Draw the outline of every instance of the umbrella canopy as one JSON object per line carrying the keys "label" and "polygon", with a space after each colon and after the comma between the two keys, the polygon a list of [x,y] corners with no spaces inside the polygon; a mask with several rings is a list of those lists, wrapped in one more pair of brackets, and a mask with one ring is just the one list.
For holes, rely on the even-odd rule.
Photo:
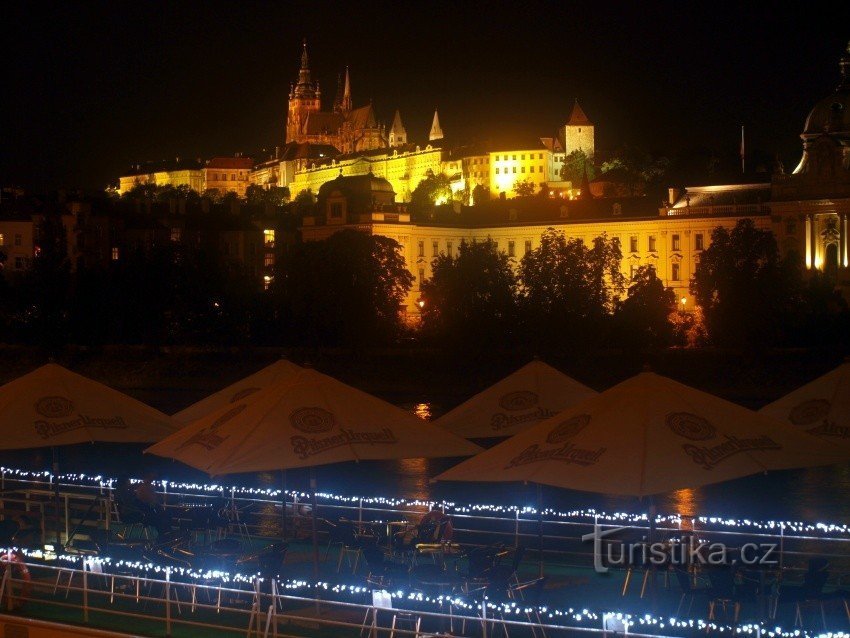
{"label": "umbrella canopy", "polygon": [[535,360],[478,394],[436,420],[435,424],[465,438],[479,438],[511,436],[597,393],[545,363]]}
{"label": "umbrella canopy", "polygon": [[311,369],[303,369],[297,374],[220,409],[192,423],[147,450],[154,454],[175,459],[212,474],[221,474],[307,467],[344,461],[425,457],[462,456],[474,454],[482,449],[461,438],[442,430],[390,404]]}
{"label": "umbrella canopy", "polygon": [[850,362],[845,362],[837,368],[794,391],[761,409],[761,413],[789,424],[800,430],[819,437],[824,440],[850,446]]}
{"label": "umbrella canopy", "polygon": [[0,387],[0,449],[15,449],[67,445],[92,442],[109,442],[128,443],[157,441],[175,432],[176,428],[167,415],[120,392],[52,363],[43,366]]}
{"label": "umbrella canopy", "polygon": [[650,372],[644,372],[584,401],[439,475],[437,480],[534,482],[579,490],[611,494],[642,496],[724,481],[764,471],[835,463],[847,459],[849,455],[776,421],[726,401]]}
{"label": "umbrella canopy", "polygon": [[226,405],[232,404],[248,395],[274,384],[300,371],[301,367],[285,359],[281,359],[251,375],[240,380],[174,414],[172,418],[179,424],[185,425],[221,408]]}

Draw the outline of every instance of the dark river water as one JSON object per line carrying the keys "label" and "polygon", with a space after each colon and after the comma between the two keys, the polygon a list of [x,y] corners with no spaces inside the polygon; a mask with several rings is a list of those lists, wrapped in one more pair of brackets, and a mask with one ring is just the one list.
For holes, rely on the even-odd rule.
{"label": "dark river water", "polygon": [[[771,520],[802,520],[812,522],[850,523],[850,464],[755,476],[697,489],[685,489],[665,494],[656,499],[658,512]],[[426,499],[443,499],[457,503],[480,503],[535,506],[536,488],[521,484],[431,483],[430,479],[463,459],[410,459],[397,461],[338,464],[316,468],[319,491],[354,496],[384,496]],[[138,476],[144,468],[155,468],[160,478],[172,481],[210,482],[209,477],[177,462],[141,454],[144,446],[112,445],[69,446],[61,451],[62,471],[113,476],[123,472]],[[544,487],[544,506],[565,510],[591,507],[599,510],[637,512],[646,510],[646,505],[633,498],[601,495]],[[50,467],[50,450],[28,450],[0,453],[0,464],[9,467],[44,471]],[[281,473],[226,476],[215,481],[226,485],[281,487]],[[286,473],[287,488],[307,490],[308,470],[291,470]],[[421,403],[402,405],[426,419],[439,410],[436,404]]]}

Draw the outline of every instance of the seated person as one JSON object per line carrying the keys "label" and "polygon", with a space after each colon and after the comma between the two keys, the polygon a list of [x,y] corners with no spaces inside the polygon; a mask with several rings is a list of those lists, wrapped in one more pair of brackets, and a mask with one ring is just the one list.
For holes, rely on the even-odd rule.
{"label": "seated person", "polygon": [[160,539],[172,534],[172,520],[171,516],[163,505],[159,495],[153,485],[156,476],[153,471],[148,470],[143,474],[142,481],[136,486],[135,491],[136,498],[140,502],[145,513],[145,523],[155,528]]}
{"label": "seated person", "polygon": [[415,528],[398,533],[394,536],[393,545],[399,549],[413,549],[417,543],[427,543],[450,542],[453,535],[453,528],[451,518],[439,509],[438,505],[434,504],[429,512],[422,516]]}

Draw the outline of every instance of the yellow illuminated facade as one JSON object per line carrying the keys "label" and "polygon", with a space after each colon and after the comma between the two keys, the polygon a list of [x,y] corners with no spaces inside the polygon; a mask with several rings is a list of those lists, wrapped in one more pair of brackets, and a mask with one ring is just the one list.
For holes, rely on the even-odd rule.
{"label": "yellow illuminated facade", "polygon": [[139,184],[152,184],[159,187],[168,186],[177,187],[184,186],[201,193],[205,188],[204,174],[202,169],[179,169],[177,170],[164,170],[147,173],[138,173],[120,177],[118,192],[122,194],[129,191]]}
{"label": "yellow illuminated facade", "polygon": [[507,198],[517,196],[516,188],[517,182],[527,182],[533,184],[534,194],[538,193],[542,187],[550,181],[551,153],[547,150],[539,148],[535,149],[523,149],[489,153],[490,181],[490,189],[494,197],[500,197],[503,192]]}

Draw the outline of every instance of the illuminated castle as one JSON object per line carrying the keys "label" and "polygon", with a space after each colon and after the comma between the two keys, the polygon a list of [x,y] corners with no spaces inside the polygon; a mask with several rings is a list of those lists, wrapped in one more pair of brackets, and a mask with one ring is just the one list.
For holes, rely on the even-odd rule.
{"label": "illuminated castle", "polygon": [[285,143],[307,143],[333,146],[344,154],[386,147],[388,142],[385,127],[378,125],[371,102],[363,107],[353,108],[349,70],[345,70],[344,87],[338,87],[332,111],[321,111],[321,92],[318,81],[312,81],[306,41],[302,45],[301,61],[297,82],[290,86]]}

